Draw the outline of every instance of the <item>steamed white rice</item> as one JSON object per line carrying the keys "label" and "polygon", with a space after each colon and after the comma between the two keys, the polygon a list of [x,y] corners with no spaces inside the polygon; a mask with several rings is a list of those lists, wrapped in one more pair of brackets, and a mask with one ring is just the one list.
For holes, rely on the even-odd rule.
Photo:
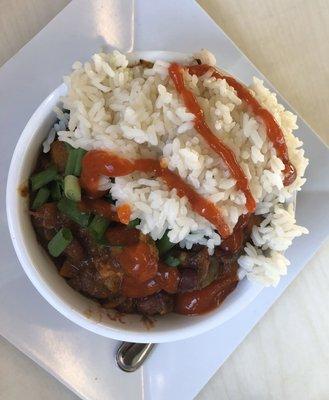
{"label": "steamed white rice", "polygon": [[[240,215],[246,213],[244,194],[235,188],[235,180],[217,154],[213,152],[194,128],[193,121],[194,117],[186,108],[168,76],[168,62],[157,60],[151,69],[132,64],[127,56],[115,51],[109,54],[101,53],[94,55],[90,61],[83,64],[75,62],[71,75],[64,78],[69,92],[62,99],[64,108],[70,111],[69,115],[57,109],[60,122],[54,128],[44,145],[46,152],[57,130],[60,140],[85,149],[108,149],[122,156],[132,158],[164,158],[171,170],[178,174],[199,193],[218,205],[229,227],[233,229]],[[257,202],[256,214],[264,215],[262,223],[252,231],[252,243],[247,244],[244,254],[239,258],[240,275],[267,285],[276,285],[290,263],[282,254],[291,244],[293,238],[307,232],[305,228],[296,225],[292,203],[288,206],[305,181],[303,177],[308,161],[304,156],[301,141],[293,135],[293,130],[297,129],[296,117],[277,102],[276,95],[263,86],[263,82],[255,77],[250,89],[258,101],[273,114],[283,131],[291,160],[297,171],[297,179],[288,187],[284,187],[282,179],[283,164],[267,137],[265,127],[244,109],[234,89],[224,80],[216,80],[208,74],[198,78],[185,73],[185,83],[195,94],[214,133],[233,150],[239,163],[248,178],[251,191]],[[138,229],[158,240],[169,229],[169,240],[189,249],[196,243],[206,245],[211,254],[222,239],[211,223],[191,210],[187,199],[178,197],[175,190],[169,190],[161,179],[152,179],[143,173],[135,173],[128,176],[116,178],[114,184],[106,177],[100,181],[101,189],[111,189],[111,194],[118,204],[129,203],[132,208],[132,219],[141,218]],[[209,64],[215,65],[216,60],[212,54],[204,49],[196,56]]]}

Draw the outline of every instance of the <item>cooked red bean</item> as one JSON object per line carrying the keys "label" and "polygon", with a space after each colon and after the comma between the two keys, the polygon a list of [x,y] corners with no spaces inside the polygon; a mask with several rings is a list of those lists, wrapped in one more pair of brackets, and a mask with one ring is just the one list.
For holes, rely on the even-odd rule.
{"label": "cooked red bean", "polygon": [[142,298],[136,300],[137,311],[142,314],[151,316],[154,315],[164,315],[171,312],[173,309],[174,304],[173,297],[164,292],[160,292],[147,297]]}
{"label": "cooked red bean", "polygon": [[178,292],[185,292],[189,291],[194,290],[198,287],[198,276],[197,271],[192,268],[181,268],[180,271],[180,279],[178,287]]}

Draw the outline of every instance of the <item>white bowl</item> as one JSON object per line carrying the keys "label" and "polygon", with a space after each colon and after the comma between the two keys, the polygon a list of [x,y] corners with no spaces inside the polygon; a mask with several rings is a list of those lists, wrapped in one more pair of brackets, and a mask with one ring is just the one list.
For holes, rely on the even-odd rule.
{"label": "white bowl", "polygon": [[[258,295],[262,288],[244,279],[218,309],[201,316],[191,317],[174,314],[174,313],[158,318],[152,328],[147,328],[139,315],[128,315],[123,317],[124,323],[111,319],[99,305],[83,296],[69,287],[65,281],[58,273],[56,268],[46,252],[37,241],[28,211],[28,198],[20,196],[19,188],[23,185],[27,184],[29,177],[33,170],[40,151],[41,145],[55,121],[56,117],[52,110],[54,106],[60,104],[59,98],[66,92],[66,87],[62,84],[48,96],[37,109],[28,122],[19,139],[12,158],[7,183],[7,196],[6,201],[8,222],[12,240],[19,260],[30,280],[43,297],[57,310],[66,317],[80,326],[103,336],[124,341],[161,343],[183,339],[203,333],[220,325],[238,313],[245,307]],[[188,57],[184,54],[167,52],[136,52],[134,56],[152,61],[159,58],[169,61],[182,61]]]}

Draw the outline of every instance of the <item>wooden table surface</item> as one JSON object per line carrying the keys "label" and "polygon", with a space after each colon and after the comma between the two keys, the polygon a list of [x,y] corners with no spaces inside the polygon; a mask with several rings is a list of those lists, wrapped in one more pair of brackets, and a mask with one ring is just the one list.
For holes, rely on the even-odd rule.
{"label": "wooden table surface", "polygon": [[[328,241],[247,338],[221,368],[200,393],[197,399],[248,400],[284,399],[289,400],[324,400],[329,398],[329,292],[329,245]],[[234,41],[323,139],[329,145],[329,112],[328,107],[329,85],[329,0],[199,0],[200,4]],[[0,400],[23,399],[72,400],[78,398],[8,343],[0,338]],[[0,65],[10,58],[56,15],[70,1],[66,0],[0,0]]]}

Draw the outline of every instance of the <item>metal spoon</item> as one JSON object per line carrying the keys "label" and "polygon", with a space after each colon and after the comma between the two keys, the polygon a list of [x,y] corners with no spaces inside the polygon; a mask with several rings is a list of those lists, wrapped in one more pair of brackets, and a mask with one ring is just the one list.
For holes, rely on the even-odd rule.
{"label": "metal spoon", "polygon": [[147,358],[154,346],[153,342],[144,344],[142,343],[137,343],[123,342],[117,350],[116,359],[117,364],[120,369],[126,372],[133,372],[137,370],[143,363]]}

